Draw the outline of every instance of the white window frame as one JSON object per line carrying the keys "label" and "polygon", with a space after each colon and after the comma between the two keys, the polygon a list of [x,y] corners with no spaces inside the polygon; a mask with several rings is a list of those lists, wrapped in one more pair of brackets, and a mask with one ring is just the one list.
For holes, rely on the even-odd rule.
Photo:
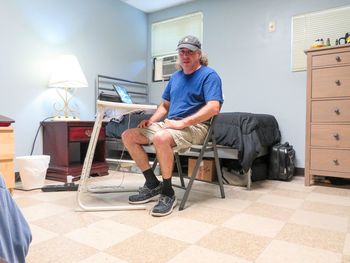
{"label": "white window frame", "polygon": [[162,21],[153,23],[151,31],[151,53],[153,58],[158,57],[176,54],[176,46],[179,40],[183,37],[187,35],[193,35],[197,37],[203,43],[203,12],[197,12],[186,15]]}
{"label": "white window frame", "polygon": [[310,49],[315,40],[322,38],[326,44],[326,38],[330,38],[331,46],[335,45],[335,40],[344,36],[346,32],[349,32],[350,18],[350,5],[305,14],[292,17],[292,58],[291,63],[292,71],[301,71],[306,70],[306,56],[304,52],[305,50]]}

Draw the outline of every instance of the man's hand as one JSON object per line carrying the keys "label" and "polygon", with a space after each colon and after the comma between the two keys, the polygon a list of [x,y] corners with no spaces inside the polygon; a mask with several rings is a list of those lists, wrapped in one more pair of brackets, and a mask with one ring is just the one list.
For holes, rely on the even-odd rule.
{"label": "man's hand", "polygon": [[165,128],[178,129],[178,130],[183,129],[186,127],[184,121],[182,120],[173,120],[166,119],[164,120],[165,126]]}
{"label": "man's hand", "polygon": [[153,123],[152,121],[148,119],[149,120],[142,120],[137,127],[140,128],[145,128],[149,126]]}

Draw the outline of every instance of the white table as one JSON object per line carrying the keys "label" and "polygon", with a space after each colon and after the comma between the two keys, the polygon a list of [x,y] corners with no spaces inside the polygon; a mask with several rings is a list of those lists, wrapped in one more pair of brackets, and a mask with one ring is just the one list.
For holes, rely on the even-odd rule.
{"label": "white table", "polygon": [[113,109],[117,110],[119,116],[142,110],[148,112],[153,112],[157,109],[157,105],[132,104],[109,102],[97,100],[97,113],[96,118],[90,140],[88,148],[84,162],[81,176],[79,186],[77,193],[77,202],[81,210],[86,211],[99,211],[122,210],[128,210],[145,209],[145,205],[130,205],[100,206],[84,204],[82,200],[82,194],[88,192],[87,185],[87,181],[90,174],[93,159],[98,138],[105,112],[108,109]]}

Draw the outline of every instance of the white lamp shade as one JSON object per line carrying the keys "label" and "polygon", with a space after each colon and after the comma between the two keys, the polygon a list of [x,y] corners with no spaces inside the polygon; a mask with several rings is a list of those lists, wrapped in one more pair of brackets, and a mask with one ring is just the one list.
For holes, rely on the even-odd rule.
{"label": "white lamp shade", "polygon": [[77,59],[74,55],[60,55],[55,62],[48,86],[56,88],[79,88],[88,87],[88,83],[79,63]]}

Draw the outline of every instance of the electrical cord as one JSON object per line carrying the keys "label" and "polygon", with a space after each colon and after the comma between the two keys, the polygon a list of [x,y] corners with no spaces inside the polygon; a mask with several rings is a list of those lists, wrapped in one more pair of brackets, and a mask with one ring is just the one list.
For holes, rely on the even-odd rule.
{"label": "electrical cord", "polygon": [[40,123],[35,136],[32,146],[31,150],[30,155],[32,155],[34,150],[36,140],[41,127],[42,127],[42,122],[46,121],[46,120],[54,118],[53,116],[49,117],[48,117],[42,120]]}
{"label": "electrical cord", "polygon": [[[123,160],[124,153],[125,153],[126,148],[123,144],[123,149],[120,157],[117,161],[118,164],[117,165],[116,170],[118,171],[120,169],[122,160]],[[125,176],[125,171],[122,171],[122,175],[121,182],[115,187],[118,188],[123,188],[122,186],[124,182]],[[127,129],[131,128],[130,127],[131,119],[131,114],[135,111],[133,111],[126,113],[129,115]]]}

